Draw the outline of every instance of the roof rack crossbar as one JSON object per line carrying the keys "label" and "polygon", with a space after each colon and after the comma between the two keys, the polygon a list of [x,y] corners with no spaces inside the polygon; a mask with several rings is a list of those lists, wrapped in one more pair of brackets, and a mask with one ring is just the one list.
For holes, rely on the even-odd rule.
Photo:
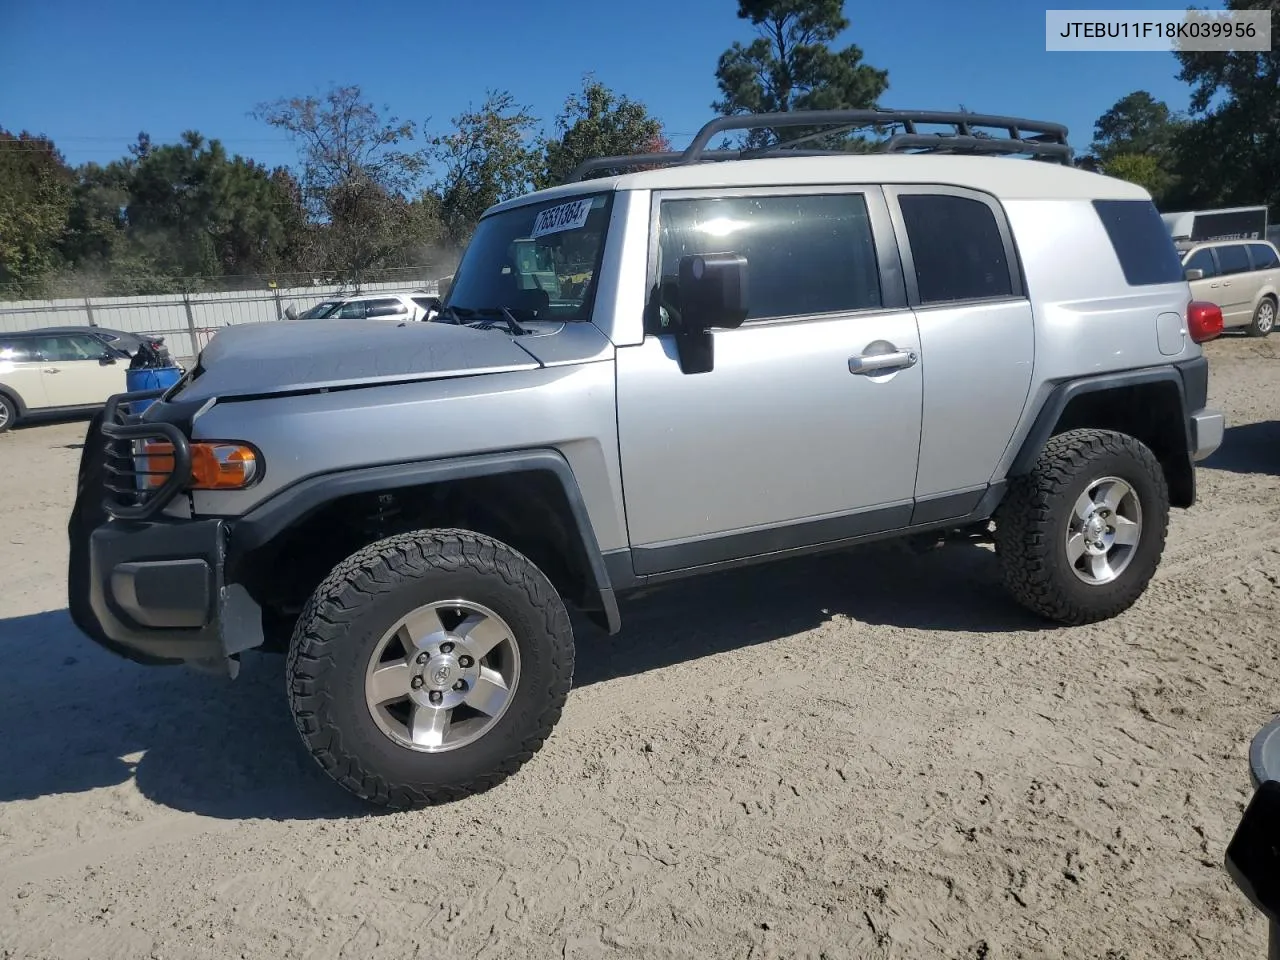
{"label": "roof rack crossbar", "polygon": [[1015,139],[992,138],[972,136],[954,136],[927,134],[898,134],[878,146],[881,152],[904,153],[914,148],[924,148],[935,153],[974,153],[1016,155],[1021,154],[1054,158],[1069,163],[1073,152],[1068,145],[1060,143]]}

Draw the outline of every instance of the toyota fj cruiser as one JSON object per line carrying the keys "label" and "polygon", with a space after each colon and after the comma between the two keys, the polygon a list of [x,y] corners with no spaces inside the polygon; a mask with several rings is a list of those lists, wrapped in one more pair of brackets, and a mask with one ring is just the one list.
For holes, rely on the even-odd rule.
{"label": "toyota fj cruiser", "polygon": [[[236,673],[241,653],[257,646],[287,652],[287,694],[297,726],[312,755],[342,786],[371,802],[401,809],[489,789],[530,760],[558,721],[574,672],[569,604],[616,633],[619,594],[677,578],[888,537],[991,531],[1012,597],[1045,618],[1076,625],[1119,615],[1142,595],[1163,553],[1169,510],[1195,501],[1195,464],[1222,442],[1223,415],[1206,408],[1207,366],[1200,344],[1221,332],[1221,310],[1192,300],[1172,239],[1143,188],[1072,167],[1065,127],[1011,118],[904,111],[844,111],[716,118],[682,152],[590,161],[563,185],[493,206],[481,220],[435,321],[242,324],[219,332],[183,380],[165,393],[116,396],[88,430],[70,525],[69,605],[76,625],[103,646],[142,663],[204,662]],[[776,131],[901,127],[871,154],[824,154]],[[774,129],[775,146],[751,151],[705,149],[718,133]],[[589,273],[588,282],[554,290],[520,275],[520,262],[546,274]]]}

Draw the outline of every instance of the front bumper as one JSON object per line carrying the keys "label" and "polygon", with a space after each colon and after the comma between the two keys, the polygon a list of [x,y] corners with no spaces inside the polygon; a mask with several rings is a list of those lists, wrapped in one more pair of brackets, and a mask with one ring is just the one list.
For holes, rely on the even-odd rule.
{"label": "front bumper", "polygon": [[242,585],[226,582],[228,530],[225,520],[165,520],[146,522],[109,517],[105,507],[107,475],[106,448],[101,413],[89,426],[82,455],[76,502],[68,527],[69,542],[68,603],[72,620],[85,635],[114,653],[140,663],[221,662],[263,642],[261,609]]}

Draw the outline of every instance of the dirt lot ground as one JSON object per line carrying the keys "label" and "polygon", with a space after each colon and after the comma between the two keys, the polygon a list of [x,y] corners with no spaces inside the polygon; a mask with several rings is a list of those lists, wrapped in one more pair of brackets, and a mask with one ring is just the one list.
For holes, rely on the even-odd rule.
{"label": "dirt lot ground", "polygon": [[919,558],[889,546],[688,583],[625,605],[621,637],[582,633],[579,677],[560,728],[523,772],[490,794],[420,813],[373,816],[326,780],[302,752],[285,709],[280,658],[252,656],[234,683],[179,669],[139,668],[101,652],[73,630],[65,612],[65,528],[83,423],[30,427],[0,438],[0,958],[516,957],[1264,957],[1265,927],[1221,869],[1223,850],[1247,797],[1247,740],[1279,708],[1276,624],[1280,624],[1280,340],[1212,343],[1212,401],[1229,413],[1227,443],[1201,473],[1201,504],[1175,515],[1162,571],[1141,604],[1116,621],[1084,629],[1047,629],[1004,599],[988,549],[956,546]]}

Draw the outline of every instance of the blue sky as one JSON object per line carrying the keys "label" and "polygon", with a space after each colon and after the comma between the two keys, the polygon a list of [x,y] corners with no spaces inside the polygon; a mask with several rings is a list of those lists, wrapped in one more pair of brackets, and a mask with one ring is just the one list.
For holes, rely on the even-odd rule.
{"label": "blue sky", "polygon": [[[256,103],[276,97],[320,93],[331,83],[358,83],[375,102],[443,133],[451,116],[483,99],[486,88],[508,89],[549,123],[586,71],[649,106],[666,124],[673,143],[680,147],[711,114],[716,59],[733,39],[751,39],[751,26],[736,18],[736,0],[644,0],[640,3],[488,0],[466,3],[305,0],[220,0],[216,2],[44,0],[0,0],[0,127],[49,134],[72,163],[118,158],[140,129],[164,143],[190,127],[223,141],[228,149],[273,165],[292,162],[297,154],[288,140],[247,115]],[[906,108],[976,110],[1064,122],[1079,153],[1087,147],[1096,117],[1124,94],[1140,88],[1185,110],[1189,89],[1176,79],[1176,58],[1165,53],[1049,53],[1044,50],[1044,5],[1019,0],[870,2],[847,0],[846,13],[852,23],[845,39],[861,46],[869,63],[889,70],[890,87],[881,105]],[[1124,0],[1124,9],[1170,9],[1170,0]],[[1054,8],[1097,8],[1099,4],[1060,2]]]}

